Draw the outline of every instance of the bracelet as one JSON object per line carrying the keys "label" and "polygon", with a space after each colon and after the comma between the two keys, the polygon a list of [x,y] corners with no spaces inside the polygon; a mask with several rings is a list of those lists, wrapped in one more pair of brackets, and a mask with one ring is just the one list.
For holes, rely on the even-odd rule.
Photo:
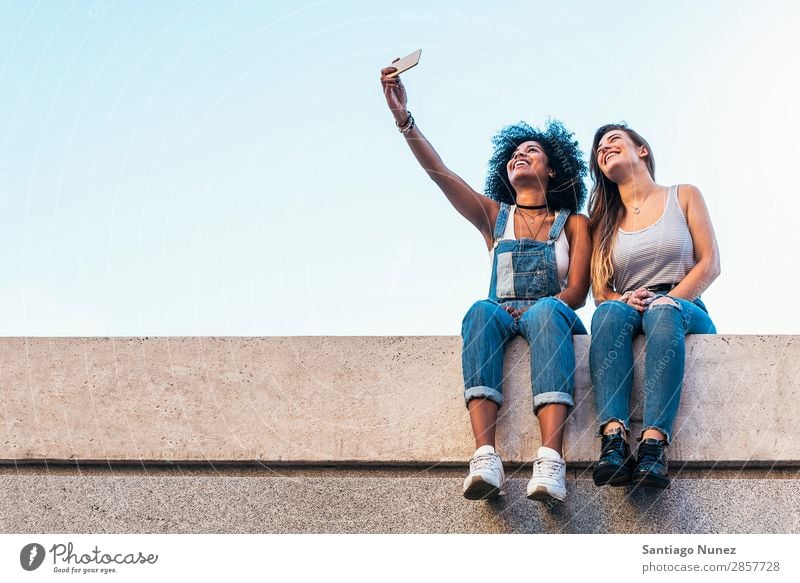
{"label": "bracelet", "polygon": [[405,135],[409,133],[415,126],[415,121],[410,111],[406,111],[408,116],[404,124],[400,124],[396,122],[399,132]]}

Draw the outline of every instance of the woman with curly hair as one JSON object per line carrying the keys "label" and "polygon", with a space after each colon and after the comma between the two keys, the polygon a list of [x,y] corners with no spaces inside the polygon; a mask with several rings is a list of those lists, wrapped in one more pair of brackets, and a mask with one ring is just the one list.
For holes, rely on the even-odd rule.
{"label": "woman with curly hair", "polygon": [[518,333],[530,343],[534,411],[540,423],[542,445],[533,464],[533,475],[527,487],[528,498],[545,501],[565,499],[565,463],[561,454],[565,422],[573,405],[574,359],[572,335],[587,333],[574,310],[584,305],[589,287],[590,240],[588,236],[588,218],[577,213],[587,197],[583,178],[587,170],[576,141],[559,122],[549,122],[543,131],[522,123],[504,128],[493,139],[494,149],[486,182],[486,197],[478,193],[445,166],[435,150],[422,134],[406,106],[406,91],[398,76],[388,77],[396,69],[389,67],[380,71],[385,98],[414,156],[459,213],[481,232],[493,262],[488,299],[476,302],[467,313],[462,324],[464,393],[477,448],[470,462],[470,471],[464,482],[463,493],[467,499],[482,499],[500,494],[505,479],[501,460],[495,450],[495,424],[503,399],[503,361],[506,344]]}
{"label": "woman with curly hair", "polygon": [[[609,124],[596,130],[589,161],[594,184],[590,202],[590,231],[593,242],[591,270],[592,290],[598,307],[593,316],[590,362],[601,440],[601,455],[592,473],[596,485],[620,486],[632,483],[639,486],[665,488],[670,484],[665,449],[670,442],[683,382],[686,334],[715,333],[715,328],[700,297],[720,273],[719,254],[710,218],[700,191],[692,185],[662,186],[655,182],[655,164],[652,150],[643,137],[623,124]],[[644,333],[646,350],[643,416],[643,429],[636,459],[632,457],[627,441],[630,430],[630,397],[633,379],[632,337]]]}

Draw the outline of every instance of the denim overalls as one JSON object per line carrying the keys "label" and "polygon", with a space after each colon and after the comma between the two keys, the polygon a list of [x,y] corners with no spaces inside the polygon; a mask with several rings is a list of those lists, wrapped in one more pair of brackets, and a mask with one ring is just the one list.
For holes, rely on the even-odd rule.
{"label": "denim overalls", "polygon": [[[558,211],[546,242],[529,239],[502,240],[511,207],[501,203],[493,234],[494,244],[489,299],[476,302],[467,313],[462,324],[462,362],[465,386],[465,402],[475,398],[486,398],[502,406],[503,361],[505,348],[511,338],[519,333],[529,342],[534,411],[545,404],[556,403],[573,407],[574,359],[573,334],[586,334],[585,328],[573,310],[564,302],[551,296],[560,292],[556,261],[555,244],[570,214],[570,210],[562,209]],[[529,307],[517,322],[502,307],[510,305],[516,308]]]}

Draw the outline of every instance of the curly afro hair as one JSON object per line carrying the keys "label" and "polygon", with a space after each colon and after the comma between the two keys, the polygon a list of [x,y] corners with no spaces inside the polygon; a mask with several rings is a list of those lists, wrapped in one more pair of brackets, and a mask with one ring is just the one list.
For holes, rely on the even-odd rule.
{"label": "curly afro hair", "polygon": [[547,119],[545,131],[532,127],[524,122],[502,128],[492,139],[494,152],[488,164],[488,172],[485,188],[486,195],[496,201],[511,204],[515,203],[515,192],[509,181],[506,166],[516,148],[525,141],[535,141],[542,145],[548,158],[550,167],[555,171],[555,177],[549,180],[546,202],[553,211],[563,208],[576,212],[584,205],[587,195],[587,189],[584,181],[587,171],[587,167],[577,141],[573,138],[574,134],[568,131],[560,121]]}

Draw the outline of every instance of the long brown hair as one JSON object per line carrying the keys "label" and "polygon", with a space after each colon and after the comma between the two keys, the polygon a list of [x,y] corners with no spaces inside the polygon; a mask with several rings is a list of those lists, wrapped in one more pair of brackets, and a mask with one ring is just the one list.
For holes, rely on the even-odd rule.
{"label": "long brown hair", "polygon": [[593,246],[591,262],[591,283],[593,295],[597,298],[611,282],[613,274],[613,267],[611,259],[614,248],[618,226],[621,219],[623,206],[618,185],[606,177],[601,171],[597,157],[597,149],[600,141],[605,134],[614,130],[624,131],[637,146],[645,146],[648,152],[645,161],[650,177],[655,181],[655,160],[649,144],[643,137],[623,123],[603,125],[595,133],[590,153],[590,173],[593,183],[589,203],[589,231]]}

